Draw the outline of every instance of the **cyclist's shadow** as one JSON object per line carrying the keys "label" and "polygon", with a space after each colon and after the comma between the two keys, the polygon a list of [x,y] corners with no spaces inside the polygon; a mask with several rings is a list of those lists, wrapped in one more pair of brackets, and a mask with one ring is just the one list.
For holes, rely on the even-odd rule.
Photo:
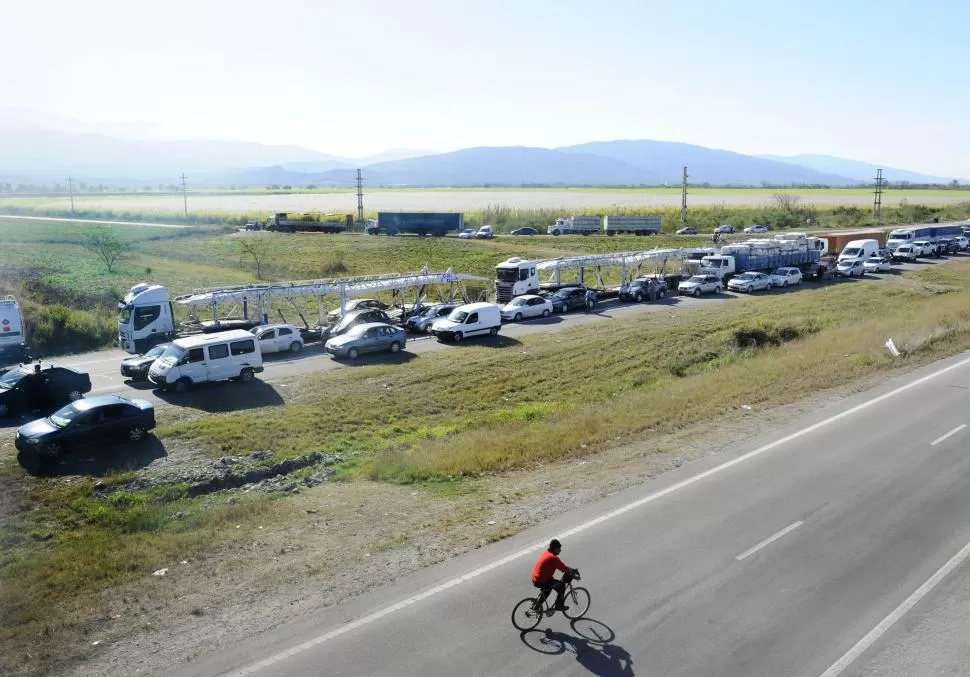
{"label": "cyclist's shadow", "polygon": [[601,622],[587,617],[571,621],[570,625],[575,635],[549,629],[525,631],[520,634],[522,642],[535,651],[549,655],[558,655],[568,652],[574,654],[577,662],[594,675],[601,677],[633,677],[632,657],[625,649],[613,643],[616,635],[610,627]]}

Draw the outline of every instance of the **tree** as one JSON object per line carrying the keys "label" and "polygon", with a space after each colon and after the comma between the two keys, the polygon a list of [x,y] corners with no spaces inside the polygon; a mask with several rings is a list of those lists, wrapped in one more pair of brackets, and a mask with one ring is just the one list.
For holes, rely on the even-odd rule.
{"label": "tree", "polygon": [[255,275],[258,280],[262,280],[262,265],[264,261],[270,253],[270,244],[268,239],[257,236],[253,237],[240,238],[238,241],[239,252],[241,257],[251,257],[255,265]]}
{"label": "tree", "polygon": [[791,213],[795,212],[797,206],[801,199],[799,196],[788,193],[775,193],[770,197],[776,206],[786,212]]}
{"label": "tree", "polygon": [[93,253],[104,263],[106,272],[112,273],[115,265],[131,248],[131,244],[120,239],[110,230],[106,228],[96,228],[88,233],[83,245],[85,249]]}

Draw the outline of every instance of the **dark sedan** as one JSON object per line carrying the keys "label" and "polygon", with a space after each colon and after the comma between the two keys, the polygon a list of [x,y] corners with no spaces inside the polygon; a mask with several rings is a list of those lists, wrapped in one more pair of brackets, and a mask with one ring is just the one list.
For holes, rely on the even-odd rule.
{"label": "dark sedan", "polygon": [[553,303],[553,312],[567,312],[575,308],[585,308],[585,301],[586,289],[582,287],[561,288],[548,298]]}
{"label": "dark sedan", "polygon": [[153,403],[140,399],[131,399],[114,395],[105,395],[77,401],[63,407],[48,417],[29,422],[18,429],[15,440],[15,446],[18,451],[18,460],[22,467],[32,472],[41,470],[55,461],[66,450],[92,445],[102,445],[106,438],[122,438],[134,443],[140,440],[156,426]]}
{"label": "dark sedan", "polygon": [[538,230],[534,228],[530,227],[524,227],[518,229],[512,230],[510,234],[514,236],[534,236],[538,234]]}
{"label": "dark sedan", "polygon": [[64,367],[49,365],[45,367],[38,363],[33,365],[22,365],[8,371],[0,377],[0,417],[15,413],[24,413],[40,409],[51,409],[79,399],[92,388],[88,374]]}
{"label": "dark sedan", "polygon": [[394,322],[387,313],[382,310],[374,308],[367,308],[347,313],[339,322],[332,326],[326,334],[327,338],[344,334],[352,328],[361,324],[376,322],[380,322],[388,324],[394,324]]}
{"label": "dark sedan", "polygon": [[154,362],[164,351],[172,343],[165,343],[154,347],[144,354],[130,357],[123,360],[121,364],[121,375],[135,380],[147,380],[149,370]]}

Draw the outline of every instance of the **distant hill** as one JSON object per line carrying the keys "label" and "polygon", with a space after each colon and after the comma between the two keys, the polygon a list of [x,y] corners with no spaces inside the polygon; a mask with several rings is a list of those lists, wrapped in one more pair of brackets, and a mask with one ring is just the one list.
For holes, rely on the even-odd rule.
{"label": "distant hill", "polygon": [[621,140],[605,142],[595,142],[560,148],[557,150],[593,154],[616,159],[659,175],[667,183],[680,184],[684,165],[688,167],[689,183],[696,184],[757,186],[767,183],[774,185],[844,185],[857,183],[853,178],[836,173],[824,172],[783,162],[755,157],[683,143],[643,140]]}
{"label": "distant hill", "polygon": [[906,182],[920,184],[945,184],[951,182],[954,178],[947,178],[927,175],[896,168],[826,155],[812,155],[803,154],[791,156],[780,156],[766,155],[758,157],[774,161],[788,163],[822,172],[839,174],[867,184],[873,183],[878,169],[882,168],[884,177],[889,183]]}

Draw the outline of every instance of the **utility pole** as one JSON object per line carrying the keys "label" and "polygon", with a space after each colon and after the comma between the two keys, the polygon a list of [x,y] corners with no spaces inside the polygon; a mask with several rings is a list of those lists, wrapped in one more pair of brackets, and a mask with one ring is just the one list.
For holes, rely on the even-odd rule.
{"label": "utility pole", "polygon": [[357,217],[359,226],[363,231],[364,227],[363,193],[362,190],[363,182],[361,169],[357,169],[356,181],[357,191]]}
{"label": "utility pole", "polygon": [[183,198],[184,209],[185,221],[188,222],[187,205],[187,198],[186,177],[183,171],[181,175]]}
{"label": "utility pole", "polygon": [[681,226],[686,228],[687,222],[687,190],[688,170],[687,166],[683,166],[682,191],[681,225]]}
{"label": "utility pole", "polygon": [[75,209],[73,191],[73,179],[69,175],[69,189],[70,195],[71,211],[72,215],[75,214]]}
{"label": "utility pole", "polygon": [[877,176],[875,177],[874,208],[873,214],[874,220],[877,225],[880,223],[881,215],[881,204],[884,181],[882,174],[883,170],[881,168],[877,170]]}

